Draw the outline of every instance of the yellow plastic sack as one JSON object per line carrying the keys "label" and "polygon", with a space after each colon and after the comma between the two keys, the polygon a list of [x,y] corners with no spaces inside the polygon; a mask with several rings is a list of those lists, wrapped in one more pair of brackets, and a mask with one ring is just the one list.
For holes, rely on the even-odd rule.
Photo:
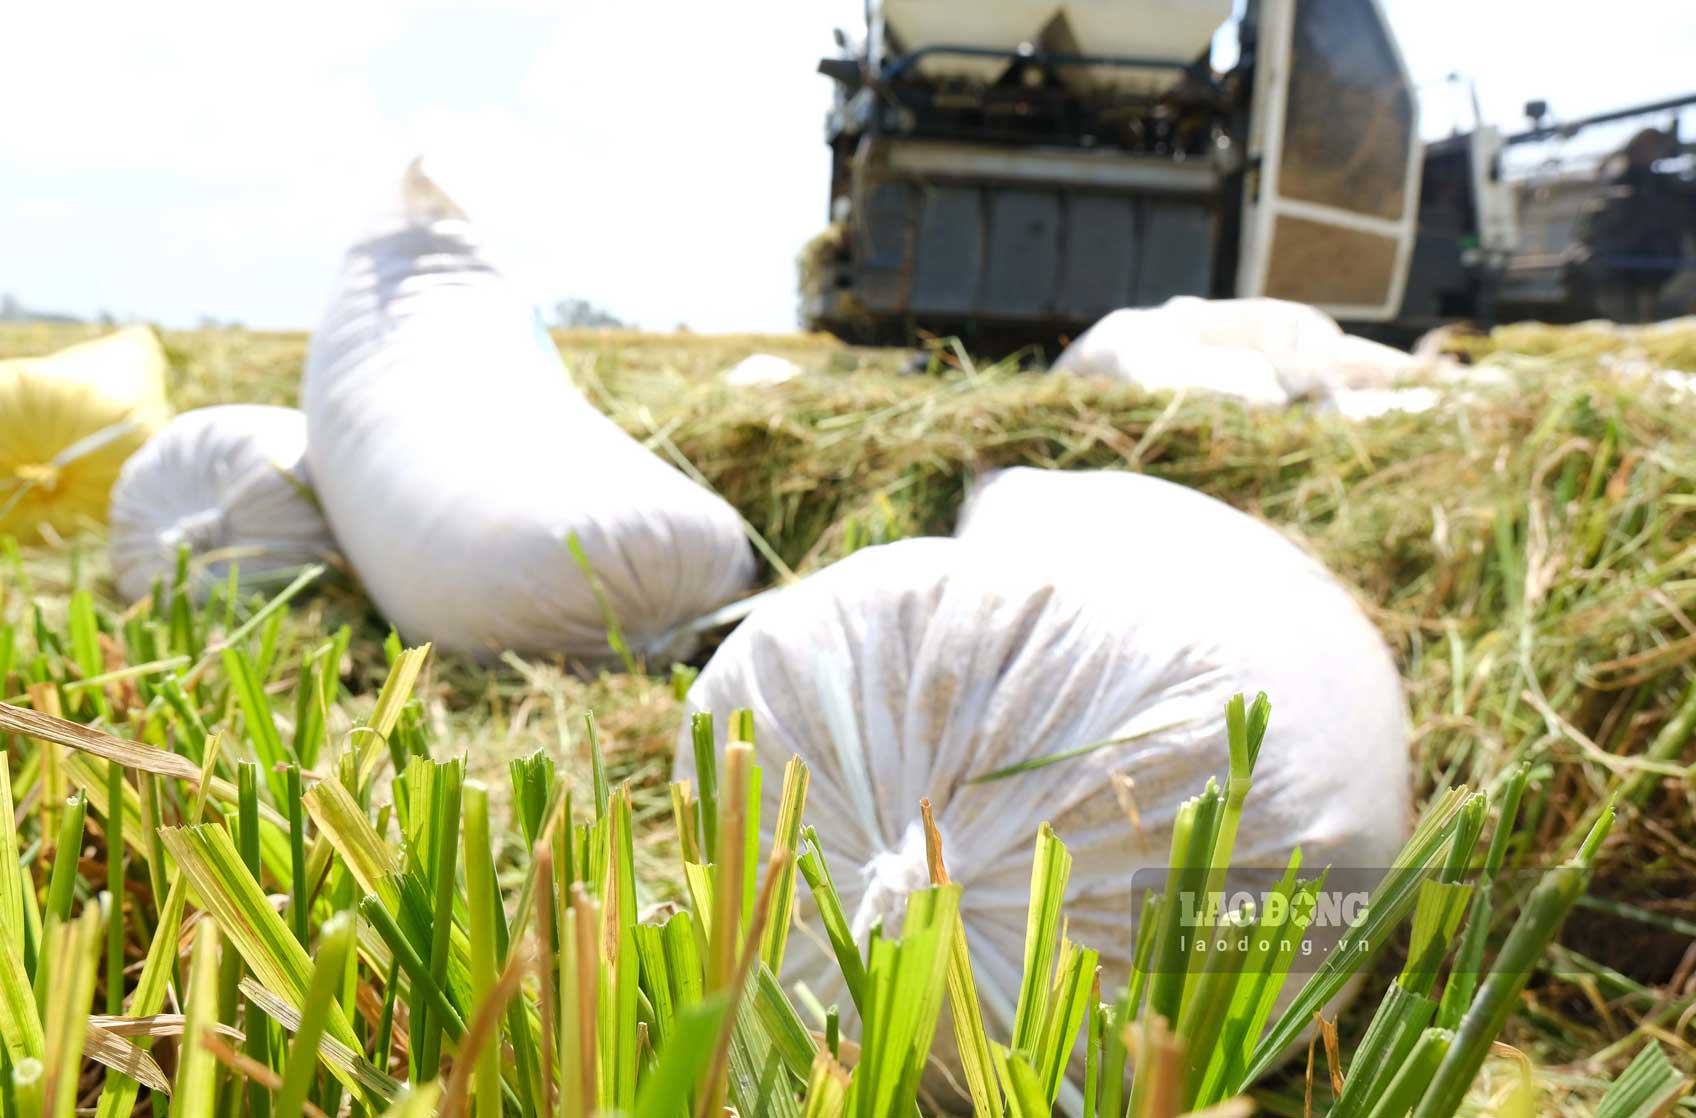
{"label": "yellow plastic sack", "polygon": [[154,333],[146,327],[133,327],[44,356],[0,361],[0,533],[13,535],[22,543],[39,543],[44,527],[62,533],[105,520],[110,490],[123,464],[169,417],[165,388],[166,358]]}

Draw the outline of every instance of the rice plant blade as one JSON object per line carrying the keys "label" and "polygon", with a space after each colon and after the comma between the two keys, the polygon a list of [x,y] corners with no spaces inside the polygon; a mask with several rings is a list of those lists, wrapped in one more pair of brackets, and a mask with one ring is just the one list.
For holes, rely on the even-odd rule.
{"label": "rice plant blade", "polygon": [[23,950],[24,917],[23,904],[23,874],[16,826],[8,822],[17,818],[13,796],[8,752],[0,749],[0,937],[4,937],[3,947],[17,952],[21,961]]}
{"label": "rice plant blade", "polygon": [[1431,806],[1363,911],[1345,935],[1352,949],[1333,951],[1317,968],[1274,1027],[1260,1041],[1240,1080],[1226,1085],[1225,1095],[1235,1095],[1266,1071],[1309,1024],[1313,1013],[1326,1004],[1390,937],[1392,931],[1413,908],[1425,870],[1441,854],[1456,817],[1468,795],[1464,787],[1452,789]]}
{"label": "rice plant blade", "polygon": [[970,953],[963,926],[956,929],[951,943],[948,982],[951,1015],[957,1047],[975,1114],[998,1114],[1001,1107],[1000,1089],[996,1076],[989,1039],[985,1028],[970,959]]}
{"label": "rice plant blade", "polygon": [[218,995],[217,955],[220,938],[218,925],[210,920],[197,924],[188,985],[182,1052],[178,1062],[171,1112],[175,1118],[214,1118],[216,1062],[212,1054],[199,1040],[216,1019]]}
{"label": "rice plant blade", "polygon": [[15,932],[8,930],[8,941],[0,951],[0,1036],[13,1063],[26,1058],[45,1058],[45,1036],[42,1022],[22,954],[22,927]]}
{"label": "rice plant blade", "polygon": [[[483,1007],[495,993],[500,950],[496,934],[496,910],[500,903],[493,862],[488,790],[480,781],[468,781],[466,787],[466,809],[464,815],[465,868],[469,917],[469,942],[474,1004]],[[502,1106],[499,1043],[484,1045],[477,1055],[475,1072],[477,1108],[481,1114],[498,1115]]]}
{"label": "rice plant blade", "polygon": [[795,1099],[793,1082],[781,1049],[764,1030],[751,1000],[745,996],[738,999],[734,1009],[728,1056],[728,1095],[735,1112],[750,1118],[799,1118],[800,1108]]}
{"label": "rice plant blade", "polygon": [[1036,1045],[1034,1066],[1044,1091],[1051,1102],[1058,1098],[1066,1067],[1070,1061],[1090,1005],[1089,993],[1095,984],[1098,956],[1095,951],[1082,948],[1065,938],[1063,934],[1046,1016]]}
{"label": "rice plant blade", "polygon": [[761,962],[755,969],[752,979],[753,986],[747,993],[757,1022],[783,1060],[785,1067],[799,1081],[803,1081],[810,1075],[817,1052],[817,1045],[774,973]]}
{"label": "rice plant blade", "polygon": [[1435,1003],[1425,996],[1409,992],[1398,982],[1392,982],[1358,1045],[1350,1062],[1344,1089],[1332,1108],[1332,1118],[1342,1118],[1360,1114],[1387,1089],[1396,1071],[1405,1064],[1426,1030],[1435,1009]]}
{"label": "rice plant blade", "polygon": [[168,1096],[171,1092],[171,1085],[156,1061],[148,1052],[117,1034],[95,1024],[92,1017],[88,1023],[84,1054],[98,1063],[139,1082],[154,1091]]}
{"label": "rice plant blade", "polygon": [[61,745],[113,761],[127,768],[150,772],[198,784],[200,777],[200,769],[188,758],[144,743],[117,738],[74,722],[25,708],[0,703],[0,731],[20,734]]}
{"label": "rice plant blade", "polygon": [[301,801],[322,836],[331,844],[363,892],[377,894],[393,907],[397,902],[396,879],[400,876],[402,868],[391,843],[385,842],[372,826],[368,817],[344,786],[338,780],[323,780],[306,792]]}
{"label": "rice plant blade", "polygon": [[996,1065],[1002,1090],[1008,1102],[1008,1118],[1051,1118],[1054,1106],[1046,1099],[1037,1073],[1019,1053],[998,1046],[995,1052]]}
{"label": "rice plant blade", "polygon": [[431,650],[429,643],[418,647],[405,650],[395,661],[380,692],[370,719],[358,730],[357,782],[361,788],[368,782],[385,753],[388,741],[414,688],[418,676]]}
{"label": "rice plant blade", "polygon": [[336,994],[344,980],[347,958],[354,944],[355,922],[351,912],[343,912],[331,917],[320,932],[318,949],[300,1019],[284,1065],[282,1086],[277,1095],[275,1111],[276,1118],[303,1118],[303,1106],[315,1081],[319,1057],[319,1042],[324,1036],[333,1012],[340,1012]]}
{"label": "rice plant blade", "polygon": [[[17,649],[15,625],[0,622],[0,682],[10,678]],[[4,603],[6,587],[0,581],[0,603]]]}
{"label": "rice plant blade", "polygon": [[1483,965],[1488,936],[1494,913],[1493,885],[1505,859],[1507,845],[1515,826],[1521,801],[1531,773],[1530,763],[1523,761],[1509,778],[1500,795],[1497,822],[1472,901],[1465,928],[1440,1000],[1436,1023],[1442,1028],[1452,1030],[1457,1027],[1466,1009],[1471,1003]]}
{"label": "rice plant blade", "polygon": [[773,848],[787,851],[792,857],[784,863],[781,880],[777,883],[773,901],[774,907],[767,924],[761,950],[762,963],[772,972],[781,973],[783,958],[790,930],[796,871],[793,856],[798,853],[803,813],[811,771],[798,756],[793,756],[786,766],[779,811],[775,826]]}
{"label": "rice plant blade", "polygon": [[[178,1013],[160,1013],[146,1016],[120,1016],[97,1014],[90,1015],[88,1022],[90,1029],[123,1039],[145,1038],[150,1039],[181,1036],[186,1025],[186,1017]],[[239,1042],[245,1039],[241,1029],[222,1023],[214,1023],[212,1031],[221,1037]]]}
{"label": "rice plant blade", "polygon": [[951,943],[957,923],[960,885],[927,888],[909,895],[900,940],[878,939],[871,946],[861,1057],[850,1090],[853,1111],[861,1118],[909,1113],[914,1105],[924,1062],[929,1052],[945,994]]}
{"label": "rice plant blade", "polygon": [[1615,818],[1611,809],[1604,811],[1574,860],[1548,871],[1529,896],[1470,1008],[1462,1019],[1454,1043],[1435,1073],[1415,1113],[1415,1118],[1448,1118],[1456,1112],[1509,1016],[1513,1011],[1538,959],[1559,930],[1568,912],[1587,887],[1591,863]]}
{"label": "rice plant blade", "polygon": [[1053,754],[1035,758],[993,770],[969,776],[964,780],[964,784],[977,784],[1001,781],[1054,765],[1078,759],[1102,750],[1127,745],[1181,728],[1189,723],[1192,719],[1181,719],[1171,723],[1115,738],[1099,740]]}
{"label": "rice plant blade", "polygon": [[305,843],[305,813],[300,764],[291,764],[285,773],[286,801],[289,814],[289,882],[290,890],[289,911],[291,926],[298,941],[304,946],[308,944],[311,900],[307,889],[307,859]]}
{"label": "rice plant blade", "polygon": [[1407,1061],[1398,1069],[1393,1069],[1389,1084],[1371,1105],[1366,1118],[1404,1118],[1417,1102],[1448,1053],[1454,1040],[1454,1034],[1444,1029],[1429,1028],[1421,1035]]}
{"label": "rice plant blade", "polygon": [[246,869],[227,831],[213,825],[163,828],[162,839],[209,913],[214,917],[261,983],[298,1008],[306,998],[312,965],[306,950],[293,938]]}
{"label": "rice plant blade", "polygon": [[[164,1003],[168,985],[176,971],[178,931],[186,903],[188,884],[179,866],[173,872],[148,951],[131,997],[129,1011],[132,1016],[143,1017],[158,1013]],[[129,1118],[139,1091],[138,1081],[127,1077],[109,1078],[98,1101],[96,1118]],[[222,737],[215,734],[207,739],[202,761],[200,786],[187,819],[198,820],[203,812],[210,780],[206,779],[220,757]]]}
{"label": "rice plant blade", "polygon": [[[454,917],[457,882],[458,846],[464,767],[462,759],[433,766],[437,775],[429,813],[433,881],[428,960],[432,980],[443,989],[450,989],[449,974],[453,953]],[[443,1020],[434,1015],[418,1011],[415,1021],[421,1019],[417,1062],[420,1069],[430,1072],[439,1066]]]}
{"label": "rice plant blade", "polygon": [[286,754],[261,674],[245,651],[237,646],[223,649],[222,658],[226,676],[243,715],[248,736],[264,772],[274,800],[281,803],[284,792],[279,766],[292,759]]}
{"label": "rice plant blade", "polygon": [[[221,641],[204,650],[196,664],[184,678],[185,687],[194,687],[216,661],[218,655],[225,648],[240,645],[254,631],[321,576],[326,568],[320,564],[306,568],[288,585]],[[180,603],[187,609],[187,594],[173,595],[173,610]]]}
{"label": "rice plant blade", "polygon": [[[78,873],[77,869],[86,819],[86,797],[79,790],[67,799],[59,816],[59,828],[43,912],[44,923],[68,922]],[[34,985],[38,1007],[45,1015],[46,995],[56,977],[50,961],[54,937],[43,935],[37,958]]]}
{"label": "rice plant blade", "polygon": [[719,806],[718,851],[712,866],[711,918],[708,922],[707,987],[711,992],[722,989],[731,983],[743,924],[744,864],[747,852],[748,814],[754,751],[745,743],[732,741],[724,750],[724,787]]}
{"label": "rice plant blade", "polygon": [[[312,971],[312,961],[247,870],[227,832],[214,826],[198,826],[164,829],[162,839],[205,906],[260,983],[298,1013],[306,1006]],[[359,1051],[359,1042],[339,1004],[326,1006],[325,1034],[349,1051]],[[348,1089],[362,1094],[367,1088],[349,1069],[332,1063],[331,1068]]]}
{"label": "rice plant blade", "polygon": [[608,817],[609,873],[609,894],[605,908],[604,946],[611,969],[609,1021],[613,1041],[610,1074],[604,1081],[610,1092],[613,1107],[627,1113],[635,1104],[638,1066],[640,1061],[637,1017],[639,965],[633,934],[637,916],[632,811],[629,784],[623,784],[611,798]]}
{"label": "rice plant blade", "polygon": [[435,1118],[442,1091],[440,1084],[434,1079],[420,1084],[410,1086],[381,1114],[381,1118]]}
{"label": "rice plant blade", "polygon": [[1672,1104],[1690,1090],[1691,1082],[1672,1065],[1659,1043],[1651,1040],[1607,1089],[1594,1112],[1594,1118],[1651,1118],[1669,1112]]}
{"label": "rice plant blade", "polygon": [[[1161,922],[1155,943],[1154,956],[1148,974],[1147,1014],[1163,1019],[1168,1028],[1176,1028],[1190,967],[1189,952],[1183,947],[1183,918],[1186,898],[1193,904],[1204,888],[1208,868],[1205,863],[1214,845],[1212,822],[1221,799],[1215,781],[1210,779],[1204,794],[1182,802],[1174,819],[1163,898],[1158,911]],[[1201,939],[1207,924],[1197,924],[1190,938]]]}
{"label": "rice plant blade", "polygon": [[1103,1029],[1111,1018],[1110,1007],[1101,1006],[1099,970],[1093,984],[1086,1026],[1084,1084],[1083,1091],[1083,1118],[1099,1118],[1100,1080],[1104,1036]]}
{"label": "rice plant blade", "polygon": [[[364,1059],[358,1050],[349,1047],[327,1035],[322,1035],[317,1046],[319,1058],[346,1084],[348,1078],[356,1079],[370,1098],[387,1100],[397,1098],[402,1093],[404,1085]],[[239,988],[241,993],[255,1009],[284,1029],[292,1033],[301,1028],[302,1016],[298,1010],[249,976],[242,979]]]}
{"label": "rice plant blade", "polygon": [[9,1066],[10,1085],[15,1111],[26,1118],[39,1118],[44,1113],[45,1069],[41,1060],[33,1057],[27,1057]]}
{"label": "rice plant blade", "polygon": [[1407,962],[1398,980],[1409,991],[1422,997],[1432,991],[1442,961],[1447,957],[1472,892],[1472,886],[1459,882],[1429,880],[1421,881],[1413,919]]}
{"label": "rice plant blade", "polygon": [[601,580],[587,557],[574,530],[567,535],[567,543],[570,554],[583,575],[588,586],[601,611],[608,646],[621,660],[627,673],[638,674],[640,668],[626,641],[615,610]]}
{"label": "rice plant blade", "polygon": [[1257,695],[1252,711],[1246,709],[1242,693],[1235,694],[1227,703],[1227,740],[1230,762],[1221,819],[1209,861],[1208,881],[1202,897],[1209,898],[1222,894],[1245,802],[1252,785],[1252,775],[1270,715],[1270,704],[1265,692]]}
{"label": "rice plant blade", "polygon": [[845,1113],[850,1076],[828,1053],[820,1051],[809,1076],[803,1104],[802,1118],[842,1118]]}
{"label": "rice plant blade", "polygon": [[[122,772],[124,768],[85,754],[73,752],[64,758],[63,770],[70,783],[78,789],[103,819],[112,820],[113,813],[109,800],[111,770]],[[134,788],[125,781],[120,790],[120,833],[126,843],[145,857],[149,851],[147,838],[141,825],[141,800]]]}
{"label": "rice plant blade", "polygon": [[92,1008],[100,956],[103,919],[111,901],[103,898],[85,905],[78,917],[68,921],[50,920],[44,933],[44,945],[53,944],[48,987],[52,993],[45,1010],[44,1113],[50,1118],[73,1118],[79,1092],[88,1016]]}
{"label": "rice plant blade", "polygon": [[556,766],[554,760],[544,751],[538,750],[530,755],[510,761],[509,768],[513,789],[513,804],[527,847],[533,848],[540,838],[554,794],[556,783]]}
{"label": "rice plant blade", "polygon": [[671,982],[674,1005],[681,1011],[699,1002],[704,996],[704,971],[701,955],[702,936],[694,913],[687,910],[676,914],[665,925],[662,932],[667,975]]}
{"label": "rice plant blade", "polygon": [[634,1114],[636,1118],[688,1118],[691,1089],[699,1083],[713,1054],[714,1042],[722,1027],[729,999],[722,994],[709,997],[678,1014],[674,1030],[674,1042],[662,1046],[660,1058],[654,1069],[646,1076],[638,1093]]}
{"label": "rice plant blade", "polygon": [[[975,1114],[993,1116],[1001,1114],[1002,1098],[991,1046],[984,1024],[963,923],[956,913],[957,926],[952,937],[947,980],[951,1018],[958,1053]],[[920,800],[920,813],[925,835],[927,863],[931,884],[937,886],[949,884],[940,831],[935,823],[930,799]]]}
{"label": "rice plant blade", "polygon": [[[68,627],[70,632],[72,656],[83,678],[97,676],[104,670],[104,658],[99,647],[99,627],[92,595],[86,588],[80,588],[72,593],[68,611]],[[86,694],[95,714],[102,719],[110,718],[110,708],[103,689],[94,688],[78,694]],[[78,706],[73,702],[73,711]]]}
{"label": "rice plant blade", "polygon": [[634,928],[633,941],[639,960],[642,991],[653,1011],[650,1038],[656,1050],[663,1052],[674,1034],[677,1014],[668,962],[665,952],[665,935],[662,925],[647,923]]}
{"label": "rice plant blade", "polygon": [[1255,922],[1240,910],[1227,914],[1219,923],[1216,935],[1217,946],[1209,949],[1181,1011],[1175,1037],[1181,1049],[1182,1084],[1180,1097],[1186,1109],[1216,1100],[1202,1097],[1208,1071],[1212,1065],[1233,999],[1233,993],[1249,952],[1247,942]]}
{"label": "rice plant blade", "polygon": [[360,911],[371,923],[393,954],[394,959],[406,973],[414,994],[414,1015],[419,1013],[417,1006],[419,999],[428,999],[430,1013],[440,1015],[450,1038],[456,1041],[463,1035],[465,1023],[444,989],[436,981],[427,962],[419,954],[393,917],[376,895],[368,895],[360,902]]}
{"label": "rice plant blade", "polygon": [[[65,929],[69,923],[85,822],[86,798],[79,792],[66,799],[59,815],[57,840],[54,847],[56,853],[49,872],[46,899],[41,914],[43,931],[39,938],[32,982],[36,1008],[43,1022],[48,1053],[55,1051],[56,1042],[49,1005],[65,977],[55,956],[66,940]],[[52,1080],[56,1069],[52,1060],[46,1060],[47,1106],[53,1106]]]}
{"label": "rice plant blade", "polygon": [[1042,1027],[1047,1017],[1056,948],[1060,938],[1061,912],[1071,865],[1071,855],[1046,822],[1039,829],[1033,862],[1021,984],[1016,1008],[1011,1047],[1034,1062]]}
{"label": "rice plant blade", "polygon": [[699,814],[702,831],[701,840],[706,862],[710,862],[717,857],[718,800],[718,760],[716,752],[712,714],[698,711],[691,719],[691,742],[695,764]]}
{"label": "rice plant blade", "polygon": [[865,1010],[864,999],[866,980],[865,964],[818,844],[816,835],[809,826],[803,831],[809,850],[797,861],[797,867],[808,886],[820,915],[824,931],[831,946],[852,1002],[863,1018]]}
{"label": "rice plant blade", "polygon": [[1292,851],[1285,872],[1267,896],[1265,908],[1254,919],[1255,936],[1236,982],[1212,1063],[1196,1101],[1201,1106],[1225,1098],[1224,1082],[1235,1080],[1251,1054],[1251,1050],[1283,986],[1299,940],[1308,925],[1313,906],[1291,904],[1296,896],[1313,892],[1317,887],[1298,887],[1297,875],[1303,858],[1299,846]]}
{"label": "rice plant blade", "polygon": [[296,683],[294,718],[294,728],[291,740],[291,751],[299,764],[309,767],[315,763],[326,734],[325,718],[327,705],[321,701],[323,695],[320,673],[334,670],[334,666],[322,664],[322,647],[320,650],[308,653],[303,657]]}

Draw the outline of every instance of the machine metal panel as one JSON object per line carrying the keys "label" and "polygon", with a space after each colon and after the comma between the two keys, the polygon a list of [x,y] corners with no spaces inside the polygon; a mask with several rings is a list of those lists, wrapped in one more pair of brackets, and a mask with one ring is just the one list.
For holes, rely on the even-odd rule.
{"label": "machine metal panel", "polygon": [[912,308],[919,313],[969,313],[975,308],[980,278],[984,271],[985,220],[981,190],[967,187],[935,187],[922,191],[922,209],[917,232],[911,299]]}
{"label": "machine metal panel", "polygon": [[1211,216],[1205,207],[1186,202],[1146,199],[1140,205],[1141,217],[1135,288],[1128,302],[1133,305],[1155,305],[1175,295],[1207,296],[1212,293],[1213,236]]}
{"label": "machine metal panel", "polygon": [[1472,188],[1477,208],[1480,246],[1490,252],[1512,252],[1519,241],[1516,197],[1513,185],[1501,174],[1502,135],[1497,127],[1480,124],[1470,136],[1469,147]]}
{"label": "machine metal panel", "polygon": [[1004,182],[1035,186],[1081,186],[1096,189],[1125,189],[1202,195],[1214,193],[1219,185],[1219,173],[1213,165],[1199,160],[1180,162],[1165,158],[1049,148],[1012,148],[978,144],[903,139],[888,148],[889,169],[920,178],[956,178]]}
{"label": "machine metal panel", "polygon": [[980,304],[985,313],[1012,318],[1029,318],[1050,312],[1060,269],[1059,233],[1061,197],[1058,192],[996,190],[988,195],[988,255]]}
{"label": "machine metal panel", "polygon": [[[1401,306],[1416,230],[1418,189],[1423,150],[1418,134],[1418,107],[1410,77],[1377,0],[1261,0],[1249,158],[1260,167],[1245,190],[1237,294],[1311,300],[1322,291],[1321,308],[1341,318],[1360,321],[1393,319]],[[1332,270],[1346,261],[1342,274],[1311,276],[1309,269]]]}
{"label": "machine metal panel", "polygon": [[1138,249],[1137,206],[1133,199],[1107,195],[1074,194],[1067,197],[1063,276],[1056,299],[1056,314],[1079,321],[1093,320],[1132,301]]}
{"label": "machine metal panel", "polygon": [[862,303],[873,310],[904,310],[907,303],[912,242],[913,187],[900,181],[883,181],[872,187],[867,202],[858,219],[863,222],[857,294]]}
{"label": "machine metal panel", "polygon": [[1272,297],[1317,305],[1380,304],[1388,302],[1398,259],[1398,242],[1371,232],[1290,216],[1279,216],[1274,226],[1270,266],[1264,292]]}

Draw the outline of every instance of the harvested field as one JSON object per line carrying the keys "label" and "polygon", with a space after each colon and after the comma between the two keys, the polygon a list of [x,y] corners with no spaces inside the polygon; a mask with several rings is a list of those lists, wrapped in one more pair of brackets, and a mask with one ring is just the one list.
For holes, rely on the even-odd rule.
{"label": "harvested field", "polygon": [[[702,478],[740,511],[759,541],[765,580],[777,584],[871,543],[949,530],[973,474],[1000,466],[1136,469],[1197,488],[1268,521],[1348,581],[1397,653],[1408,687],[1422,803],[1457,783],[1495,789],[1524,761],[1532,773],[1510,866],[1543,866],[1568,856],[1611,795],[1622,811],[1590,890],[1550,962],[1561,973],[1536,980],[1506,1038],[1550,1070],[1558,1104],[1577,1114],[1648,1036],[1660,1037],[1688,1071],[1696,920],[1696,748],[1696,393],[1644,368],[1696,371],[1696,328],[1626,337],[1605,328],[1509,328],[1447,342],[1470,366],[1439,410],[1354,422],[1306,411],[1252,412],[1208,398],[1150,398],[1124,388],[974,365],[950,349],[931,354],[935,376],[901,375],[905,353],[852,349],[820,337],[705,337],[581,331],[556,336],[580,386],[628,431]],[[615,775],[635,781],[639,856],[661,873],[677,860],[653,823],[668,816],[667,781],[680,708],[671,664],[584,680],[563,665],[510,661],[495,671],[439,657],[419,691],[435,734],[501,787],[507,760],[563,741],[581,758],[581,714],[595,710]],[[294,403],[305,336],[218,330],[164,333],[178,409],[223,402]],[[339,726],[368,712],[386,672],[382,628],[344,574],[290,611],[281,642],[294,649],[350,623]],[[101,537],[96,530],[68,541],[28,541],[5,571],[0,621],[28,628],[33,600],[56,625],[77,586],[109,602]],[[813,374],[782,385],[731,390],[715,374],[753,352],[778,352]],[[0,357],[46,352],[92,332],[69,328],[0,328]],[[1301,1113],[1299,1082],[1268,1100]]]}

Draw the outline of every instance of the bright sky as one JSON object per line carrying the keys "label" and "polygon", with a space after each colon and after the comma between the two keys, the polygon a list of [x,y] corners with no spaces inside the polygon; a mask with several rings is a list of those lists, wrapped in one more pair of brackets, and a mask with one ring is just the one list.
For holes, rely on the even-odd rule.
{"label": "bright sky", "polygon": [[[821,138],[830,85],[813,67],[832,47],[832,26],[858,27],[861,0],[592,0],[562,4],[513,0],[416,0],[403,6],[303,0],[272,9],[212,0],[157,0],[142,4],[31,3],[11,5],[0,40],[0,102],[7,116],[0,151],[0,287],[31,307],[191,324],[204,315],[264,327],[310,327],[317,318],[344,245],[376,209],[412,153],[440,152],[449,178],[539,302],[581,296],[642,327],[781,331],[795,324],[795,253],[824,224],[828,155]],[[1688,61],[1696,52],[1696,5],[1689,0],[1618,0],[1602,9],[1586,0],[1386,0],[1411,69],[1427,87],[1426,133],[1444,132],[1461,97],[1441,79],[1452,70],[1474,77],[1487,118],[1517,129],[1525,99],[1544,96],[1563,117],[1693,91]]]}

